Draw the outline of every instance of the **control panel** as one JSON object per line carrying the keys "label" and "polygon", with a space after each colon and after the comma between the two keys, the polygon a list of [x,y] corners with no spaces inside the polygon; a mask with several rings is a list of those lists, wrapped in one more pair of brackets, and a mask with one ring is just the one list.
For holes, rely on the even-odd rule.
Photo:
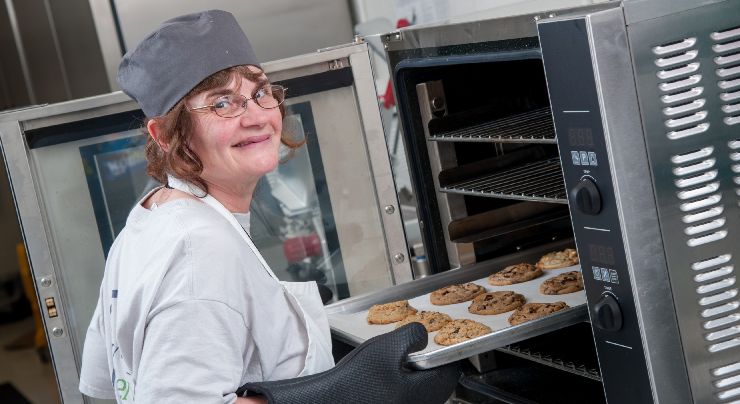
{"label": "control panel", "polygon": [[612,180],[588,34],[589,30],[583,18],[538,23],[538,29],[549,93],[575,237],[581,264],[592,326],[606,395],[609,402],[653,402],[652,394],[629,275]]}

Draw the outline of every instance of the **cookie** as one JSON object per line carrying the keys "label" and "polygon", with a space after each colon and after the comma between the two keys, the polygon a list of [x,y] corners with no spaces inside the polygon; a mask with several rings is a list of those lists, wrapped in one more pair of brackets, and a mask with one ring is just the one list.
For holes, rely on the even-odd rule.
{"label": "cookie", "polygon": [[504,313],[515,309],[523,305],[526,300],[523,295],[510,291],[496,291],[479,295],[474,298],[468,309],[469,312],[474,314],[491,315]]}
{"label": "cookie", "polygon": [[542,256],[536,265],[538,269],[549,270],[562,268],[574,265],[579,263],[579,259],[576,249],[568,248],[562,251],[557,251],[551,252]]}
{"label": "cookie", "polygon": [[516,325],[539,318],[544,317],[555,312],[569,307],[565,302],[560,301],[553,303],[528,303],[516,309],[511,315],[507,321],[512,325]]}
{"label": "cookie", "polygon": [[488,277],[488,282],[493,285],[500,286],[510,285],[525,282],[537,278],[543,274],[542,270],[538,269],[534,265],[527,263],[522,263],[509,266],[498,272],[493,274]]}
{"label": "cookie", "polygon": [[442,327],[434,338],[434,340],[437,344],[447,346],[452,345],[472,339],[492,332],[491,328],[485,325],[475,321],[467,319],[462,319],[458,320],[452,320]]}
{"label": "cookie", "polygon": [[443,327],[448,322],[452,321],[452,318],[448,315],[443,313],[432,311],[423,311],[410,315],[406,317],[397,324],[396,329],[406,324],[413,322],[419,322],[426,328],[427,332],[431,332],[436,331]]}
{"label": "cookie", "polygon": [[367,320],[369,324],[388,324],[402,320],[406,317],[417,312],[417,310],[409,305],[408,300],[403,300],[383,304],[375,305],[370,308],[368,313]]}
{"label": "cookie", "polygon": [[539,289],[542,294],[551,295],[561,295],[576,292],[584,289],[583,279],[580,271],[569,271],[550,278],[546,280],[541,284]]}
{"label": "cookie", "polygon": [[472,283],[466,283],[464,284],[459,284],[446,286],[431,293],[430,298],[431,303],[435,305],[445,305],[459,303],[470,300],[479,295],[486,292],[485,288],[479,285]]}

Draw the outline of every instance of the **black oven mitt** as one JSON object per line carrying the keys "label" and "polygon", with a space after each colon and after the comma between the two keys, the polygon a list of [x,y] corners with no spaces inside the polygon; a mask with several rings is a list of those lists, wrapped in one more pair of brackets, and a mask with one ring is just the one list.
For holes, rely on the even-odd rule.
{"label": "black oven mitt", "polygon": [[444,403],[451,395],[461,375],[459,362],[428,370],[413,370],[403,367],[407,354],[423,349],[427,344],[428,336],[424,326],[419,323],[411,323],[394,331],[369,339],[345,356],[334,368],[317,374],[288,380],[248,383],[237,390],[237,396],[262,395],[267,398],[270,404],[343,403],[361,404],[368,403],[402,404],[413,403]]}

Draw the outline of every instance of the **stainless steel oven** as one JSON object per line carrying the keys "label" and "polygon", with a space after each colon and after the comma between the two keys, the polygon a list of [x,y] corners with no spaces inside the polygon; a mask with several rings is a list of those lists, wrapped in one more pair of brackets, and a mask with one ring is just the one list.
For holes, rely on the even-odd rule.
{"label": "stainless steel oven", "polygon": [[[586,401],[605,400],[611,403],[644,402],[728,402],[740,398],[740,302],[736,285],[740,226],[740,1],[664,1],[613,2],[572,9],[400,30],[383,36],[396,91],[412,179],[419,202],[419,217],[430,267],[436,272],[477,268],[498,257],[559,240],[573,240],[579,251],[586,290],[589,326],[576,325],[504,348],[509,354],[600,382],[604,390]],[[531,373],[516,377],[504,376],[499,365],[493,373],[483,372],[462,384],[506,402],[548,401],[532,393],[513,394],[517,380],[533,384]]]}

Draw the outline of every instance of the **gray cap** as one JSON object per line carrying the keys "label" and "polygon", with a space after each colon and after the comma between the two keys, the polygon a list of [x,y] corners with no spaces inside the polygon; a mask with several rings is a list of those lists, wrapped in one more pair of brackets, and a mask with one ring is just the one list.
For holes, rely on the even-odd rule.
{"label": "gray cap", "polygon": [[260,65],[249,42],[232,13],[220,10],[210,10],[177,17],[164,22],[157,30],[150,34],[134,49],[125,54],[118,70],[118,83],[124,92],[138,102],[147,117],[163,116],[192,89],[204,79],[221,70],[238,65]]}

